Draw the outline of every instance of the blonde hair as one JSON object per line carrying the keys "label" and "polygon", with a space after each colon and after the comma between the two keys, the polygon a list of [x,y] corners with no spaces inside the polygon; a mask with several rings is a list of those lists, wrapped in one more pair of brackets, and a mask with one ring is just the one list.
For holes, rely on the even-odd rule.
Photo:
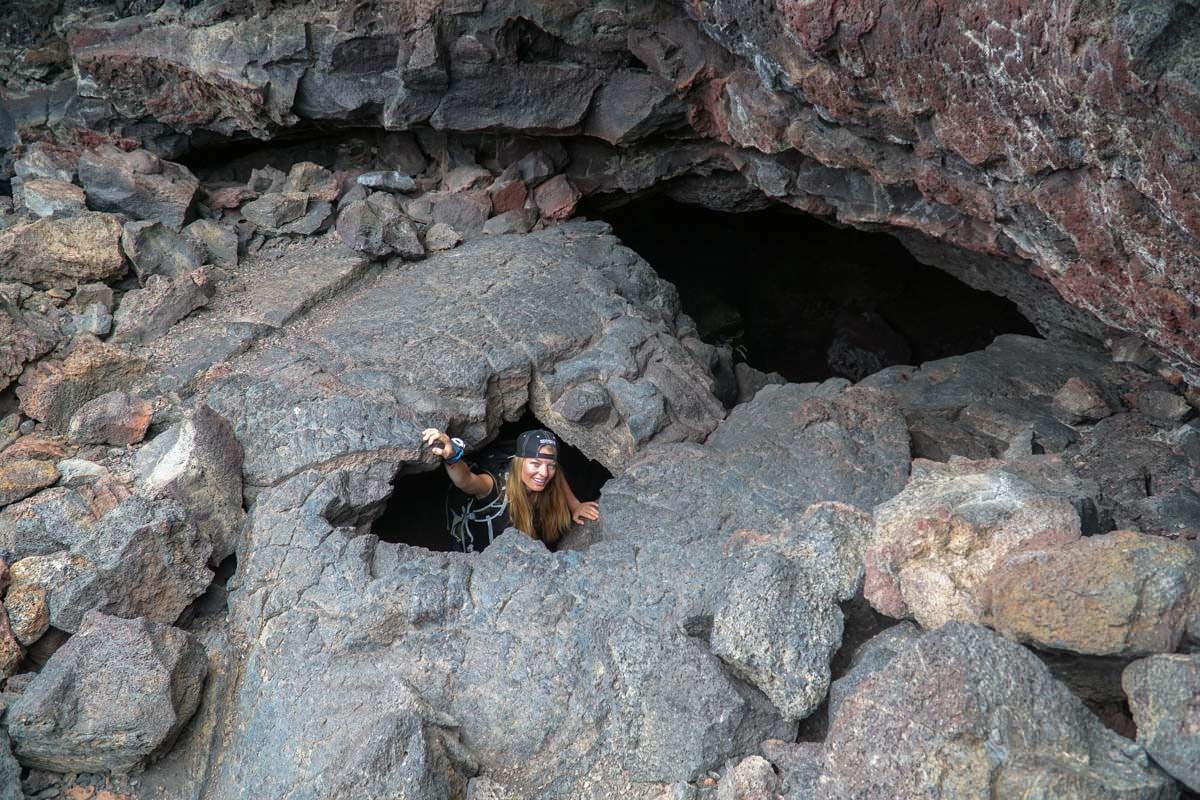
{"label": "blonde hair", "polygon": [[[571,524],[571,516],[565,489],[566,478],[560,465],[543,492],[529,493],[520,478],[527,458],[514,457],[508,470],[505,488],[511,525],[533,538],[543,540],[547,545],[554,546]],[[536,525],[534,518],[536,512]]]}

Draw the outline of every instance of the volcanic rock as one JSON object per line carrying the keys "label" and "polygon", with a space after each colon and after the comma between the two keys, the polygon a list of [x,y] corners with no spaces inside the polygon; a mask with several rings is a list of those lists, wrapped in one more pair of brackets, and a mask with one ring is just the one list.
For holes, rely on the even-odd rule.
{"label": "volcanic rock", "polygon": [[69,183],[74,181],[78,158],[62,148],[57,148],[42,142],[35,142],[28,147],[21,157],[14,161],[13,166],[16,175],[27,182],[38,179],[51,179]]}
{"label": "volcanic rock", "polygon": [[544,218],[557,220],[566,219],[574,213],[577,204],[581,198],[581,194],[564,175],[558,175],[538,186],[534,191],[534,197],[539,211]]}
{"label": "volcanic rock", "polygon": [[0,606],[0,680],[8,678],[17,672],[21,662],[25,655],[25,651],[11,626],[7,612],[4,607]]}
{"label": "volcanic rock", "polygon": [[41,489],[54,484],[59,479],[59,474],[53,462],[40,460],[14,459],[0,463],[0,506],[4,506],[25,498]]}
{"label": "volcanic rock", "polygon": [[107,444],[117,446],[126,446],[139,442],[144,436],[152,415],[152,406],[150,402],[119,391],[105,394],[86,403],[73,415],[68,428],[68,438],[76,444]]}
{"label": "volcanic rock", "polygon": [[123,227],[121,242],[124,251],[132,263],[143,287],[151,275],[161,275],[168,278],[174,278],[193,271],[206,262],[206,250],[191,238],[183,236],[158,221],[136,221],[126,223]]}
{"label": "volcanic rock", "polygon": [[311,200],[333,201],[337,199],[339,194],[339,187],[336,177],[327,169],[312,162],[300,162],[293,165],[289,172],[282,191],[286,194],[303,194]]}
{"label": "volcanic rock", "polygon": [[1200,791],[1200,727],[1196,725],[1197,699],[1200,695],[1200,655],[1157,655],[1129,664],[1122,676],[1122,682],[1137,728],[1137,739],[1161,767],[1194,791]]}
{"label": "volcanic rock", "polygon": [[19,643],[27,647],[37,641],[46,632],[50,624],[48,599],[45,590],[37,585],[24,583],[10,589],[6,594],[3,602],[13,634]]}
{"label": "volcanic rock", "polygon": [[430,227],[425,236],[424,241],[425,248],[431,252],[440,252],[451,249],[461,243],[462,239],[461,235],[451,227],[443,223],[439,223]]}
{"label": "volcanic rock", "polygon": [[7,721],[17,757],[24,765],[62,772],[79,771],[129,772],[168,747],[196,709],[207,666],[204,650],[191,634],[141,619],[125,620],[94,612],[88,615],[78,633],[53,655],[49,662],[8,710]]}
{"label": "volcanic rock", "polygon": [[409,259],[419,259],[425,255],[425,250],[414,226],[401,210],[399,202],[391,195],[385,192],[373,192],[364,200],[352,202],[339,213],[336,230],[348,247],[374,257],[382,257],[393,254]]}
{"label": "volcanic rock", "polygon": [[189,224],[183,231],[185,236],[202,246],[207,256],[207,261],[217,266],[227,268],[236,267],[238,263],[238,240],[236,231],[226,226],[204,219],[199,219]]}
{"label": "volcanic rock", "polygon": [[6,287],[0,286],[0,335],[0,389],[5,388],[22,373],[26,364],[48,353],[59,343],[60,334],[56,329],[54,317],[44,314],[20,309],[16,297],[8,295]]}
{"label": "volcanic rock", "polygon": [[0,279],[33,284],[42,283],[81,283],[118,277],[126,270],[126,261],[120,247],[121,225],[116,217],[109,214],[88,212],[72,217],[43,219],[27,225],[22,225],[0,232]]}
{"label": "volcanic rock", "polygon": [[263,195],[257,199],[244,205],[241,210],[244,217],[258,227],[271,232],[278,232],[289,223],[299,220],[305,215],[308,209],[308,195],[301,193],[289,193],[271,192]]}
{"label": "volcanic rock", "polygon": [[1034,457],[1022,466],[995,461],[954,460],[947,464],[916,460],[905,491],[875,508],[876,535],[866,557],[866,597],[878,611],[896,618],[912,617],[924,628],[936,628],[950,620],[981,622],[986,618],[990,597],[988,579],[996,565],[1012,554],[1067,545],[1081,536],[1078,506],[1094,488],[1079,484],[1059,460]]}
{"label": "volcanic rock", "polygon": [[78,165],[79,181],[86,193],[89,207],[98,211],[121,212],[136,220],[157,220],[177,232],[189,218],[200,183],[184,166],[162,159],[146,150],[124,151],[105,143],[94,150],[85,151],[80,157]]}
{"label": "volcanic rock", "polygon": [[760,756],[753,755],[744,759],[722,777],[717,786],[717,800],[775,800],[779,783],[779,779],[770,763]]}
{"label": "volcanic rock", "polygon": [[461,234],[464,238],[469,239],[480,233],[492,212],[491,199],[483,189],[463,192],[438,195],[433,198],[431,218],[434,223],[446,224]]}
{"label": "volcanic rock", "polygon": [[501,213],[487,220],[483,225],[482,232],[487,235],[521,234],[529,232],[538,221],[537,212],[533,209],[523,207]]}
{"label": "volcanic rock", "polygon": [[1150,764],[1142,748],[1110,731],[1027,650],[980,627],[953,622],[920,638],[897,654],[888,666],[863,682],[842,704],[824,745],[823,795],[880,798],[1018,796],[1035,786],[1045,787],[1056,798],[1155,798],[1175,796],[1171,779]]}
{"label": "volcanic rock", "polygon": [[192,272],[181,274],[172,279],[159,275],[151,275],[143,288],[126,292],[113,317],[115,331],[111,340],[116,343],[143,343],[161,336],[180,320],[195,310],[207,304],[217,289],[209,268],[203,267]]}
{"label": "volcanic rock", "polygon": [[200,531],[213,545],[212,559],[215,564],[234,551],[244,516],[242,505],[242,448],[228,422],[207,406],[201,404],[181,421],[158,436],[138,453],[137,462],[140,487],[148,496],[174,498],[186,508]]}
{"label": "volcanic rock", "polygon": [[1072,375],[1054,395],[1054,407],[1069,425],[1081,422],[1094,422],[1111,415],[1113,411],[1099,389],[1095,384]]}
{"label": "volcanic rock", "polygon": [[37,178],[23,182],[21,189],[23,205],[31,212],[40,218],[57,215],[69,216],[86,211],[86,199],[83,190],[69,182],[52,178]]}
{"label": "volcanic rock", "polygon": [[405,173],[393,170],[385,170],[361,173],[356,179],[357,184],[368,189],[379,189],[392,192],[407,193],[416,190],[416,182],[411,176]]}

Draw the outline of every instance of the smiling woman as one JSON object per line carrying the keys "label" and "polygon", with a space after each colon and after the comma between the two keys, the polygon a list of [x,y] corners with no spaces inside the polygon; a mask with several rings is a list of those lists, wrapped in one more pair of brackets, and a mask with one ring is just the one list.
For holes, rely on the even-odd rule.
{"label": "smiling woman", "polygon": [[600,518],[598,503],[579,501],[571,489],[558,461],[559,446],[556,437],[548,431],[539,429],[524,432],[517,438],[515,452],[507,462],[469,464],[464,462],[465,444],[434,428],[422,432],[422,438],[433,454],[442,458],[448,474],[455,487],[466,496],[466,501],[451,521],[450,532],[458,548],[465,552],[482,550],[508,527],[514,527],[553,549],[571,524]]}

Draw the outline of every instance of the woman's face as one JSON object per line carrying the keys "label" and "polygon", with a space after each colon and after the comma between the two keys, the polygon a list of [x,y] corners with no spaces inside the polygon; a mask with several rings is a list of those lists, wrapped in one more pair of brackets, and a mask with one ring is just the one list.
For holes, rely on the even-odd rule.
{"label": "woman's face", "polygon": [[541,492],[549,485],[557,470],[557,463],[553,460],[554,452],[551,446],[545,446],[538,451],[547,455],[547,458],[537,458],[523,459],[520,477],[522,483],[529,492]]}

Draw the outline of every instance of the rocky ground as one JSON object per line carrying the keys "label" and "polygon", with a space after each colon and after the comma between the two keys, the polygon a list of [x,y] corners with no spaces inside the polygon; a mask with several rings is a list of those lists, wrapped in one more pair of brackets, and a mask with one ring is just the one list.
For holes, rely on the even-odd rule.
{"label": "rocky ground", "polygon": [[[0,198],[0,732],[0,798],[378,798],[744,800],[942,797],[1173,798],[1200,792],[1200,434],[1194,378],[1195,210],[1179,148],[1195,134],[1187,43],[1197,18],[1181,4],[995,19],[976,39],[967,5],[914,28],[879,4],[783,4],[756,17],[739,3],[570,8],[531,2],[412,5],[136,1],[115,4],[32,2],[0,25],[6,105],[0,111],[8,193]],[[1016,301],[1045,337],[1002,336],[980,352],[818,383],[787,383],[702,340],[673,288],[578,204],[655,187],[679,199],[738,210],[779,202],[861,226],[894,225],[914,254]],[[601,519],[573,531],[557,554],[514,532],[477,556],[411,548],[375,526],[399,480],[436,467],[416,435],[432,424],[481,447],[527,411],[614,474],[600,495]],[[899,92],[880,75],[899,62],[915,77],[958,57],[963,74],[1000,60],[1005,70],[965,101],[952,82]],[[1038,93],[1050,55],[1013,44],[1040,37],[1078,45],[1052,67],[1057,95]],[[1151,74],[1170,102],[1137,105]],[[1074,118],[1046,111],[1063,92],[1077,96]],[[238,143],[302,130],[270,151]],[[310,126],[333,120],[356,129],[318,136]],[[1008,124],[1012,104],[1039,129]]]}

